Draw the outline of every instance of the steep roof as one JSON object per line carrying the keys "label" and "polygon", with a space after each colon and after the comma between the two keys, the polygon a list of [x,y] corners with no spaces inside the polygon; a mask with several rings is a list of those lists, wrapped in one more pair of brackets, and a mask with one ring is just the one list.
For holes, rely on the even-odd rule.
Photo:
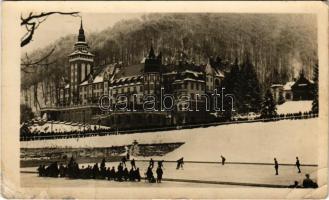
{"label": "steep roof", "polygon": [[283,86],[283,90],[288,91],[286,90],[291,90],[292,85],[293,85],[296,83],[293,81],[289,82],[288,82]]}
{"label": "steep roof", "polygon": [[118,79],[124,77],[128,77],[142,75],[144,72],[144,64],[142,63],[139,64],[131,65],[130,66],[122,67],[119,72],[115,75],[115,79]]}

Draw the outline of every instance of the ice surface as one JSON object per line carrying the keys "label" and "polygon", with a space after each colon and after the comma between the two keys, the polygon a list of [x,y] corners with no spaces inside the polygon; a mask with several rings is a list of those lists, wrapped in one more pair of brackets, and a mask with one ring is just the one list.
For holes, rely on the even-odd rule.
{"label": "ice surface", "polygon": [[[221,182],[261,184],[284,185],[291,185],[296,179],[300,184],[304,178],[306,173],[310,174],[311,178],[316,181],[317,177],[317,167],[301,167],[302,173],[297,173],[297,170],[295,166],[279,166],[279,175],[275,176],[275,171],[273,165],[252,165],[230,164],[225,165],[217,164],[191,163],[184,163],[184,169],[176,170],[176,163],[169,163],[165,162],[163,170],[164,171],[163,178],[186,180],[208,181]],[[63,179],[57,180],[53,178],[47,178],[37,177],[37,173],[32,176],[23,174],[23,178],[29,177],[30,181],[24,180],[24,182],[31,187],[31,183],[42,186],[42,182],[49,184],[59,184],[58,182],[68,185],[72,184],[72,182],[79,182],[84,185],[95,181],[89,180],[73,180]],[[108,185],[116,185],[117,187],[121,185],[133,186],[136,184],[136,187],[143,186],[147,186],[142,179],[141,183],[129,183],[124,184],[116,182],[103,180],[104,182],[96,180],[97,184]],[[137,167],[139,167],[142,177],[147,170],[148,162],[136,162]],[[114,166],[117,167],[118,163],[106,163],[106,167],[110,167]],[[36,168],[22,168],[23,171],[36,171]],[[161,186],[175,186],[176,184],[167,183],[167,184]],[[155,168],[152,169],[155,176],[156,176],[155,170],[156,170],[157,163],[155,163]],[[129,170],[131,167],[129,161],[126,166]],[[80,169],[82,165],[87,166],[87,164],[80,164]],[[194,184],[197,186],[201,184]]]}

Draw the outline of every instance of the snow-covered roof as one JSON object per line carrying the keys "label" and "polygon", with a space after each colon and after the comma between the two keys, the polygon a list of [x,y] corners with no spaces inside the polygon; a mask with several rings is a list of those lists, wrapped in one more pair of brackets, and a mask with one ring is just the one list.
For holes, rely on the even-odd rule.
{"label": "snow-covered roof", "polygon": [[80,86],[87,85],[88,84],[88,80],[86,80],[80,84]]}
{"label": "snow-covered roof", "polygon": [[216,74],[215,75],[220,77],[223,78],[224,78],[224,74],[219,70],[215,70],[216,72]]}
{"label": "snow-covered roof", "polygon": [[88,51],[82,50],[83,51],[79,50],[76,50],[69,55],[70,56],[78,54],[82,54],[91,56],[95,56],[93,54]]}
{"label": "snow-covered roof", "polygon": [[191,81],[204,82],[203,80],[199,80],[190,78],[186,78],[183,80],[187,81]]}
{"label": "snow-covered roof", "polygon": [[93,82],[94,83],[98,83],[103,82],[103,74],[98,74],[95,78]]}
{"label": "snow-covered roof", "polygon": [[202,75],[202,73],[200,72],[198,72],[190,70],[185,70],[185,72],[190,73],[192,73],[195,77],[199,77],[197,76]]}
{"label": "snow-covered roof", "polygon": [[296,83],[293,81],[289,82],[288,82],[283,86],[283,90],[287,90],[285,91],[290,90],[291,90],[292,85],[293,85]]}
{"label": "snow-covered roof", "polygon": [[206,74],[213,74],[214,72],[213,68],[211,67],[210,63],[207,63],[205,70]]}
{"label": "snow-covered roof", "polygon": [[280,84],[273,84],[272,83],[271,88],[276,87],[282,87],[284,85]]}
{"label": "snow-covered roof", "polygon": [[172,75],[177,74],[177,71],[173,71],[169,72],[163,74],[165,75]]}
{"label": "snow-covered roof", "polygon": [[67,84],[65,87],[65,89],[68,89],[70,86],[70,84]]}

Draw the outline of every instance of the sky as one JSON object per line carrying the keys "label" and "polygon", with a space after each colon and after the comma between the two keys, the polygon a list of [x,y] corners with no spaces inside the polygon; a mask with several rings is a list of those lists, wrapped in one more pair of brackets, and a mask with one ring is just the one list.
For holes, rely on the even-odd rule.
{"label": "sky", "polygon": [[[39,48],[45,47],[60,38],[67,35],[72,34],[77,34],[80,26],[80,17],[75,17],[67,15],[60,15],[56,14],[48,17],[38,28],[35,32],[33,39],[30,43],[22,48],[22,53],[28,52],[28,53]],[[140,13],[119,14],[99,13],[79,13],[83,21],[83,25],[85,32],[86,38],[91,33],[100,31],[112,26],[118,21],[141,17],[144,14]],[[25,28],[22,28],[22,37],[25,32]]]}

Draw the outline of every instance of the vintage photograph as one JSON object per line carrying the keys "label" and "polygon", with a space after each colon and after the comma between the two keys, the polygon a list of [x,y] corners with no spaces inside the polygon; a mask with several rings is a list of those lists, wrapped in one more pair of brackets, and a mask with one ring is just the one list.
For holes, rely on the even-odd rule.
{"label": "vintage photograph", "polygon": [[328,184],[319,180],[319,162],[321,158],[318,149],[322,122],[318,114],[324,108],[319,105],[319,63],[318,16],[314,13],[237,13],[207,12],[99,12],[75,10],[67,11],[29,10],[22,11],[16,25],[20,27],[20,75],[19,164],[20,187],[25,188],[86,188],[191,188],[286,189],[297,191],[306,189],[310,193]]}

